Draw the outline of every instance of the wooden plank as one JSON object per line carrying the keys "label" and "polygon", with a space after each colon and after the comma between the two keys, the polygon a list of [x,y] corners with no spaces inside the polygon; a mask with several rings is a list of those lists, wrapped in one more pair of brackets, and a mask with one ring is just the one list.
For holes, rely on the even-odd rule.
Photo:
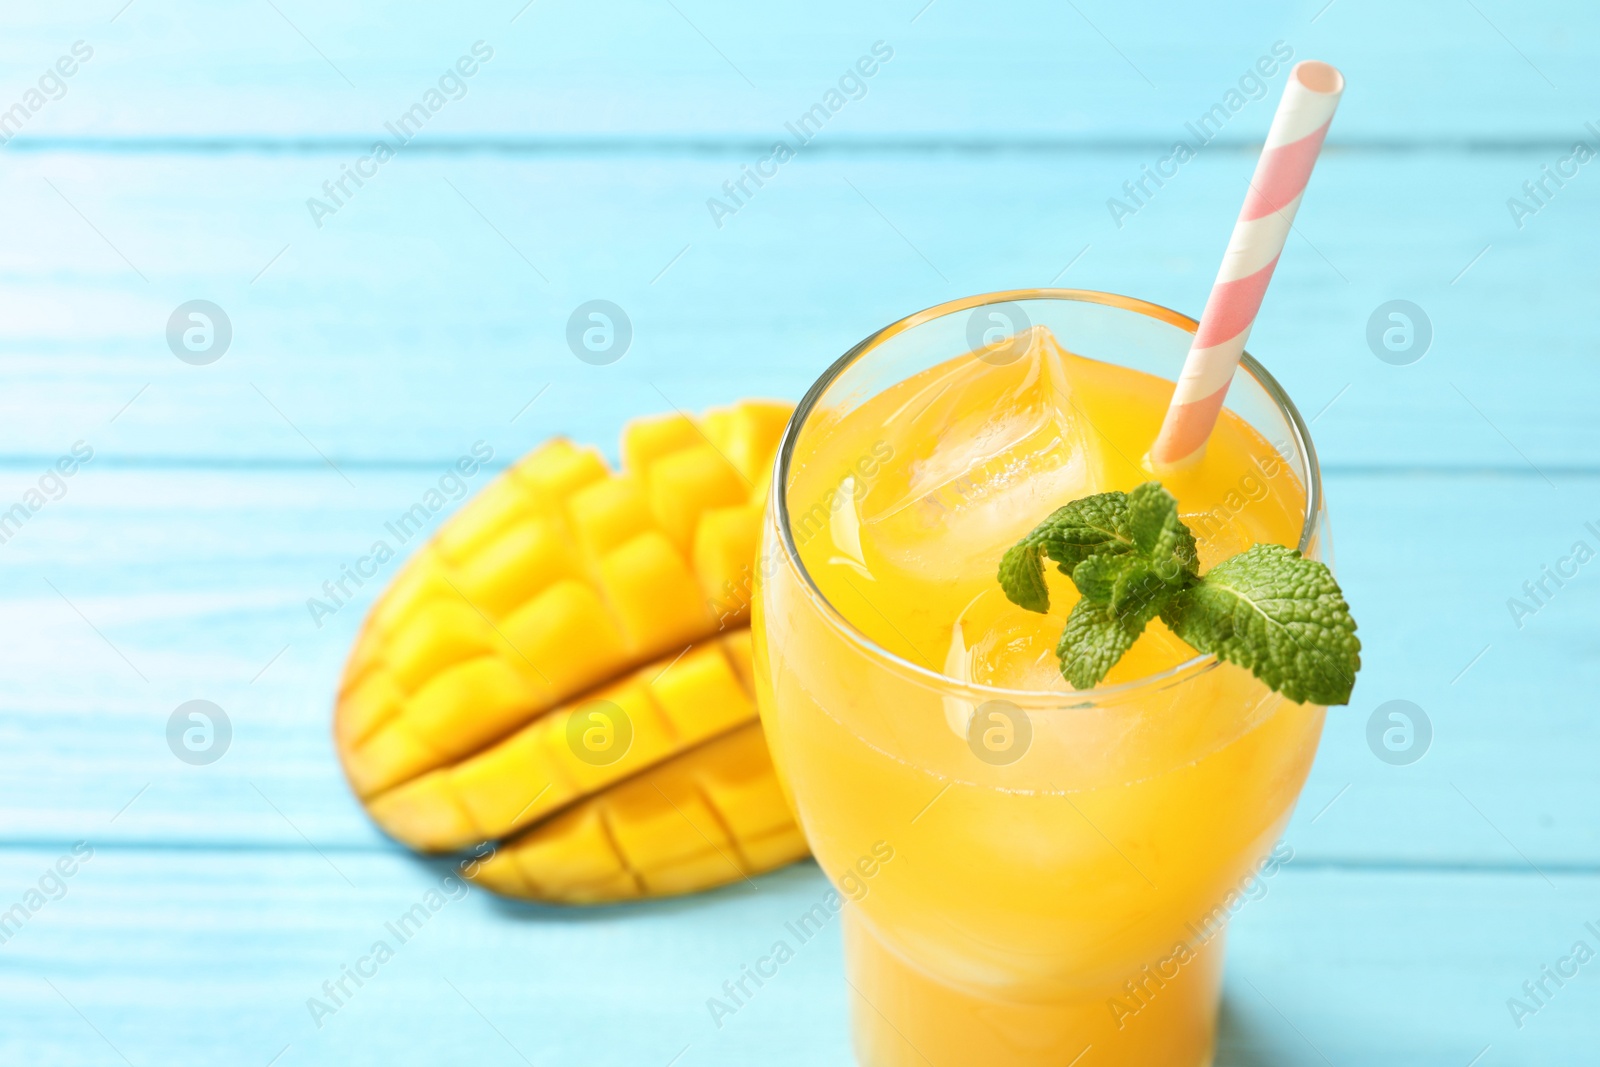
{"label": "wooden plank", "polygon": [[[1105,205],[1148,159],[1134,151],[1108,151],[1065,160],[1027,157],[796,159],[718,230],[705,204],[737,170],[731,160],[524,159],[422,156],[396,160],[317,230],[303,204],[337,168],[339,156],[18,155],[0,179],[14,222],[6,242],[17,258],[0,273],[0,454],[52,458],[81,437],[115,459],[446,461],[478,437],[515,451],[554,430],[603,439],[630,414],[729,401],[743,394],[798,396],[824,366],[867,333],[909,312],[962,294],[1027,285],[1061,284],[1128,292],[1192,312],[1201,306],[1251,165],[1248,152],[1203,154],[1118,229]],[[1332,154],[1324,162],[1251,344],[1300,401],[1328,463],[1556,471],[1600,466],[1589,398],[1600,384],[1600,326],[1580,312],[1600,270],[1574,235],[1597,221],[1600,187],[1574,182],[1518,232],[1504,204],[1544,158],[1535,152],[1454,157]],[[580,363],[566,343],[567,323],[577,305],[600,296],[626,308],[635,332],[628,354],[608,367]],[[197,297],[221,304],[232,321],[232,345],[217,363],[192,367],[169,352],[164,330],[176,307]],[[1369,322],[1382,303],[1399,298],[1420,304],[1431,322],[1432,346],[1419,363],[1394,367],[1368,348]]]}
{"label": "wooden plank", "polygon": [[[1219,1064],[1503,1065],[1581,1061],[1592,1043],[1598,987],[1579,976],[1518,1030],[1505,1005],[1600,920],[1600,793],[1594,778],[1595,588],[1587,566],[1518,623],[1506,603],[1583,541],[1597,548],[1594,326],[1581,314],[1597,276],[1575,235],[1592,228],[1597,196],[1580,175],[1519,229],[1505,202],[1584,135],[1597,9],[1570,0],[1528,11],[1482,0],[1452,17],[1359,0],[1167,13],[1114,5],[816,4],[782,11],[706,0],[381,12],[368,5],[111,3],[102,10],[41,5],[0,14],[5,106],[79,37],[97,54],[11,144],[0,265],[0,503],[15,500],[77,439],[97,455],[0,553],[0,907],[20,899],[74,839],[97,853],[0,951],[0,1060],[65,1064],[443,1062],[818,1064],[848,1058],[836,935],[814,941],[720,1031],[703,1002],[824,889],[810,864],[695,899],[579,914],[517,907],[474,893],[450,903],[319,1030],[305,1004],[447,872],[382,840],[344,789],[326,732],[332,685],[373,586],[317,630],[303,603],[480,438],[504,461],[552,431],[608,442],[629,414],[802,391],[821,366],[877,325],[956,294],[1051,281],[1131,292],[1191,311],[1202,301],[1271,103],[1247,103],[1211,146],[1118,228],[1106,204],[1278,39],[1343,65],[1353,86],[1253,344],[1303,404],[1327,463],[1341,576],[1361,621],[1368,661],[1352,707],[1335,710],[1289,837],[1298,857],[1237,920]],[[317,229],[304,202],[476,38],[497,55],[401,158]],[[796,161],[719,229],[705,204],[878,38],[896,54]],[[638,331],[629,357],[608,368],[578,363],[562,341],[571,308],[600,295],[626,306]],[[173,307],[196,297],[222,303],[238,331],[229,355],[209,368],[178,363],[162,336]],[[171,708],[198,696],[226,706],[237,733],[220,763],[188,767],[165,747]],[[1391,367],[1367,350],[1368,315],[1394,297],[1422,304],[1436,335],[1421,363]],[[1417,763],[1383,762],[1368,721],[1397,698],[1423,707],[1434,737]]]}
{"label": "wooden plank", "polygon": [[[80,1065],[217,1063],[300,1065],[359,1061],[626,1064],[772,1064],[778,1067],[848,1062],[845,997],[835,919],[718,1029],[705,1001],[787,933],[783,924],[822,898],[826,882],[810,864],[697,898],[575,913],[510,906],[473,891],[453,900],[447,869],[390,855],[100,849],[3,947],[0,978],[9,1013],[0,1048],[8,1061]],[[1219,1066],[1369,1064],[1379,1067],[1461,1067],[1475,1056],[1492,1067],[1581,1061],[1592,1040],[1600,987],[1585,967],[1517,1030],[1505,1003],[1581,940],[1597,945],[1584,923],[1600,920],[1600,880],[1558,875],[1553,888],[1531,874],[1402,874],[1323,870],[1296,860],[1261,885],[1266,895],[1243,905],[1234,919]],[[383,940],[394,953],[316,1025],[307,1000],[331,1001],[322,988]],[[0,881],[8,900],[36,884],[56,851],[0,851]],[[437,890],[438,907],[401,942],[387,926]]]}
{"label": "wooden plank", "polygon": [[[423,94],[475,40],[495,48],[494,57],[425,127],[426,136],[778,136],[881,39],[895,57],[826,127],[828,136],[953,136],[971,138],[1139,138],[1165,145],[1229,93],[1278,40],[1300,56],[1324,57],[1345,67],[1353,87],[1336,127],[1340,139],[1547,139],[1564,146],[1580,134],[1597,81],[1584,46],[1598,29],[1593,6],[1567,0],[1530,10],[1497,0],[1445,16],[1431,6],[1398,7],[1375,0],[1307,0],[1289,6],[1254,0],[1220,9],[1171,7],[1158,14],[1101,0],[1069,6],[1039,2],[986,6],[899,0],[892,4],[819,3],[753,7],[726,0],[693,0],[672,6],[637,0],[606,5],[506,2],[395,11],[375,4],[225,3],[108,3],[14,6],[6,12],[0,50],[14,99],[77,39],[96,49],[65,95],[29,119],[23,138],[74,136],[373,136]],[[1249,141],[1261,138],[1271,106],[1256,102],[1229,119],[1224,135]]]}
{"label": "wooden plank", "polygon": [[[348,793],[330,750],[329,713],[336,678],[375,583],[317,628],[305,603],[378,538],[394,540],[383,525],[434,485],[438,471],[352,469],[354,489],[328,471],[125,470],[91,465],[0,551],[4,589],[0,612],[8,637],[0,656],[0,807],[10,839],[64,841],[95,832],[97,840],[379,847],[380,840]],[[1582,633],[1600,598],[1591,563],[1518,628],[1505,603],[1583,540],[1599,548],[1595,477],[1562,478],[1556,491],[1534,477],[1379,473],[1338,474],[1328,480],[1340,574],[1361,625],[1365,664],[1351,707],[1334,710],[1290,838],[1306,858],[1329,862],[1459,865],[1528,870],[1593,869],[1600,850],[1600,794],[1592,762],[1600,737],[1592,706],[1600,659]],[[180,763],[166,745],[166,721],[178,704],[197,697],[219,703],[233,722],[233,745],[221,761],[201,768]],[[1385,763],[1368,743],[1368,719],[1390,700],[1412,700],[1432,723],[1431,748],[1408,766]]]}

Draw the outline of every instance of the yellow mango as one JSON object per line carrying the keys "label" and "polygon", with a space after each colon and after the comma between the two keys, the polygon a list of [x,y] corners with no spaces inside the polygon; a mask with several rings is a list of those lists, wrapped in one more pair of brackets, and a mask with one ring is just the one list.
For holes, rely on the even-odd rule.
{"label": "yellow mango", "polygon": [[752,722],[703,746],[689,750],[613,788],[596,794],[502,843],[477,868],[474,879],[501,893],[563,903],[586,903],[688,892],[738,880],[804,857],[808,850],[780,792],[758,722]]}
{"label": "yellow mango", "polygon": [[596,450],[555,439],[531,451],[470,500],[403,566],[372,608],[350,654],[335,710],[334,737],[347,777],[374,820],[392,837],[418,850],[489,855],[466,868],[478,882],[507,895],[565,903],[589,903],[688,892],[741,879],[800,858],[807,851],[777,786],[752,696],[747,594],[773,455],[790,409],[779,403],[747,402],[697,418],[676,413],[637,421],[622,433],[623,470],[611,471]]}

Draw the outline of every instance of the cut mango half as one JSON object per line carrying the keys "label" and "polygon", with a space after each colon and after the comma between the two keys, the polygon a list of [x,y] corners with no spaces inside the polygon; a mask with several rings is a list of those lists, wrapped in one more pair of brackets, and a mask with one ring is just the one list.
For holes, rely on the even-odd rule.
{"label": "cut mango half", "polygon": [[597,451],[559,438],[538,447],[490,483],[408,560],[371,610],[347,662],[334,714],[334,738],[346,776],[373,819],[392,837],[423,852],[453,852],[494,843],[492,857],[469,866],[475,879],[499,893],[550,902],[591,903],[690,892],[749,877],[802,857],[808,851],[779,790],[754,706],[748,626],[751,580],[773,455],[791,409],[783,403],[748,401],[695,418],[678,413],[637,421],[622,433],[622,470],[613,471]]}

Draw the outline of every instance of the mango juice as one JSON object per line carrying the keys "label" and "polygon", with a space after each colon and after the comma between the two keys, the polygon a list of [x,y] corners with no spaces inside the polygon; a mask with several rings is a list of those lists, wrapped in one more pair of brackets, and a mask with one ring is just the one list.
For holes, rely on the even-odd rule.
{"label": "mango juice", "polygon": [[[1197,1067],[1211,1060],[1222,966],[1223,919],[1256,882],[1309,770],[1323,723],[1323,708],[1291,703],[1240,669],[1200,657],[1156,620],[1098,688],[1076,693],[1061,677],[1053,649],[1078,593],[1048,562],[1052,611],[1042,616],[1011,605],[995,581],[1000,555],[1054,509],[1078,497],[1150,481],[1144,459],[1173,388],[1170,380],[1069,353],[1041,326],[1003,344],[942,361],[885,386],[819,400],[793,428],[782,509],[770,505],[756,607],[755,658],[762,717],[778,770],[820,867],[836,880],[887,845],[896,857],[864,882],[845,912],[845,946],[856,1054],[865,1067],[1113,1067]],[[1198,540],[1203,569],[1260,541],[1301,545],[1308,491],[1277,446],[1229,409],[1198,466],[1161,477]]]}

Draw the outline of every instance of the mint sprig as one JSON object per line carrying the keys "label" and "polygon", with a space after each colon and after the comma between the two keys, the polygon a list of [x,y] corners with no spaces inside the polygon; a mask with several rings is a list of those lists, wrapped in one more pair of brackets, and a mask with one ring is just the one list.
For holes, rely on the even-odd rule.
{"label": "mint sprig", "polygon": [[1196,649],[1242,667],[1291,700],[1327,705],[1347,704],[1360,663],[1355,621],[1327,565],[1277,544],[1258,544],[1200,574],[1195,539],[1179,516],[1176,499],[1157,482],[1147,482],[1128,493],[1112,492],[1085,497],[1059,509],[1003,555],[997,576],[1009,600],[1030,611],[1048,612],[1049,596],[1042,561],[1046,556],[1071,578],[1082,597],[1070,614],[1056,650],[1063,675],[1077,689],[1093,688],[1134,644],[1149,622],[1159,616],[1178,637]]}

